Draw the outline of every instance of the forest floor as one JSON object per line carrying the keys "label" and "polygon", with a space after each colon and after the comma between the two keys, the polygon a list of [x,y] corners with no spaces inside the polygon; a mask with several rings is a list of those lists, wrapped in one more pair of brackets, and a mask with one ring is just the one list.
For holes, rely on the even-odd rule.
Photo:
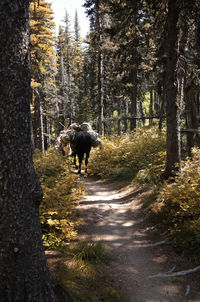
{"label": "forest floor", "polygon": [[103,242],[113,255],[113,260],[107,268],[109,274],[112,278],[112,283],[123,293],[124,301],[129,302],[200,302],[200,288],[199,284],[200,274],[191,274],[183,277],[163,278],[155,275],[175,272],[189,269],[193,267],[189,259],[187,260],[179,254],[176,253],[172,246],[165,241],[164,235],[160,234],[156,228],[151,222],[143,205],[144,189],[117,182],[104,182],[91,177],[85,178],[83,176],[82,181],[86,187],[86,194],[79,202],[78,210],[84,222],[81,226],[80,231],[81,239]]}

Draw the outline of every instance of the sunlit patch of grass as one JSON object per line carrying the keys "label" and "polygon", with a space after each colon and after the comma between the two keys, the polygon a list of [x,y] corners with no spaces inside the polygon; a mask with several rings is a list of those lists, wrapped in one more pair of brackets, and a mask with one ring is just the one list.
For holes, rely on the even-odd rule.
{"label": "sunlit patch of grass", "polygon": [[72,251],[74,255],[74,256],[77,260],[81,260],[89,262],[95,262],[93,261],[100,263],[100,262],[105,263],[110,259],[111,259],[111,256],[108,252],[107,254],[104,245],[100,242],[93,242],[81,241]]}

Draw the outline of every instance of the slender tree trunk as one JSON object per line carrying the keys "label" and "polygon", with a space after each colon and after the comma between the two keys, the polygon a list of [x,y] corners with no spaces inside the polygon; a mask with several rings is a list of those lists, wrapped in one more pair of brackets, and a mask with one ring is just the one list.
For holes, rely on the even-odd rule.
{"label": "slender tree trunk", "polygon": [[124,116],[125,114],[124,121],[124,132],[127,133],[128,131],[128,104],[127,100],[124,100],[124,114],[125,112]]}
{"label": "slender tree trunk", "polygon": [[130,125],[130,130],[134,130],[136,128],[137,124],[137,119],[136,121],[137,113],[137,103],[138,93],[137,88],[138,90],[137,83],[138,85],[137,72],[137,64],[135,58],[133,58],[133,63],[134,67],[132,71],[132,82],[133,84],[131,96],[131,105],[130,112],[131,116]]}
{"label": "slender tree trunk", "polygon": [[43,111],[41,103],[40,106],[40,145],[41,143],[40,148],[44,154],[45,149],[44,146],[44,132],[43,117]]}
{"label": "slender tree trunk", "polygon": [[29,34],[29,0],[0,0],[0,54],[1,58],[0,63],[0,180],[0,207],[1,211],[0,220],[0,249],[1,253],[0,262],[0,302],[34,302],[55,301],[45,256],[42,244],[42,239],[39,216],[39,205],[42,199],[42,191],[36,174],[33,166],[30,121],[30,100],[31,96],[30,91]]}
{"label": "slender tree trunk", "polygon": [[49,120],[47,116],[48,115],[44,115],[43,117],[44,131],[44,151],[47,150],[50,144],[49,128]]}
{"label": "slender tree trunk", "polygon": [[[118,116],[119,118],[117,124],[117,130],[119,137],[121,134],[121,109],[120,107],[118,110]],[[120,106],[121,107],[121,103]]]}
{"label": "slender tree trunk", "polygon": [[[154,116],[153,115],[153,89],[151,89],[150,92],[150,100],[149,109],[149,113],[150,117]],[[149,126],[152,126],[153,120],[153,118],[151,118],[149,120]]]}
{"label": "slender tree trunk", "polygon": [[140,119],[140,124],[144,126],[145,126],[145,120],[143,110],[142,104],[142,100],[139,100],[139,107],[138,111]]}
{"label": "slender tree trunk", "polygon": [[161,102],[159,116],[159,128],[160,132],[162,130],[163,120],[163,116],[165,112],[166,97],[165,93],[165,89],[164,88],[163,94],[161,98]]}
{"label": "slender tree trunk", "polygon": [[[189,91],[185,91],[185,95],[186,111],[186,127],[190,129],[195,129],[197,130],[199,125],[198,116],[198,102],[197,98],[196,93],[194,90],[190,89]],[[192,133],[187,133],[187,150],[190,157],[191,155],[191,151],[192,147],[194,147],[195,143],[198,147],[199,145],[199,137],[197,134],[190,132]]]}
{"label": "slender tree trunk", "polygon": [[154,101],[153,99],[154,106],[154,110],[157,116],[158,114],[159,116],[159,97],[158,93],[154,90]]}
{"label": "slender tree trunk", "polygon": [[167,69],[167,82],[166,86],[167,92],[166,115],[167,119],[167,161],[164,175],[167,177],[172,174],[172,170],[176,168],[176,164],[178,164],[180,170],[181,155],[180,136],[180,107],[179,82],[177,73],[178,71],[179,48],[178,29],[179,12],[178,5],[178,0],[168,0],[168,12],[167,23],[168,29],[167,43],[168,47],[167,52],[168,56]]}
{"label": "slender tree trunk", "polygon": [[[49,148],[52,140],[52,134],[51,127],[52,121],[50,117],[47,117],[47,133],[46,131],[47,135],[47,148]],[[54,124],[54,129],[56,128],[55,125],[55,121]]]}
{"label": "slender tree trunk", "polygon": [[104,124],[104,99],[103,82],[103,55],[101,51],[102,50],[100,50],[98,62],[99,62],[99,72],[98,87],[99,93],[98,91],[99,97],[98,95],[100,107],[100,133],[103,137],[105,133]]}

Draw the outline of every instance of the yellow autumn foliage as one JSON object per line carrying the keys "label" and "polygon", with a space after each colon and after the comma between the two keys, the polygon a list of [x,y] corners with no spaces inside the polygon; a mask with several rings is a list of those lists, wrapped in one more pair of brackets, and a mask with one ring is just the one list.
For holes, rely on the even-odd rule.
{"label": "yellow autumn foliage", "polygon": [[191,249],[199,249],[200,243],[200,149],[194,148],[192,153],[192,157],[183,162],[183,166],[181,174],[177,175],[173,182],[169,180],[169,181],[164,184],[162,189],[157,199],[157,208],[158,213],[162,218],[161,223],[167,226],[168,230],[174,241],[177,245],[187,247]]}
{"label": "yellow autumn foliage", "polygon": [[67,242],[75,238],[76,234],[76,227],[78,223],[74,210],[76,198],[83,192],[78,181],[78,176],[70,172],[69,166],[68,162],[64,159],[58,151],[52,150],[49,151],[44,154],[37,150],[34,155],[34,163],[36,170],[39,175],[41,184],[43,191],[43,201],[40,207],[40,213],[43,235],[43,239],[44,245],[48,248],[53,248],[58,247]]}
{"label": "yellow autumn foliage", "polygon": [[165,132],[161,133],[155,128],[139,128],[137,131],[126,135],[115,137],[111,137],[103,139],[103,149],[93,149],[91,154],[89,166],[91,172],[105,178],[122,176],[130,178],[133,178],[139,182],[146,183],[157,182],[159,179],[159,175],[164,171],[165,159],[166,155],[165,150]]}

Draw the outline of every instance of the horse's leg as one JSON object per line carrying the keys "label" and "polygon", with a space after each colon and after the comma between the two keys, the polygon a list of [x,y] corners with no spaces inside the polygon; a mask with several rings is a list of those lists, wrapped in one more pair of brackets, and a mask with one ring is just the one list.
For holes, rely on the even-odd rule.
{"label": "horse's leg", "polygon": [[81,166],[84,155],[84,153],[80,153],[82,154],[78,154],[79,164],[78,173],[81,174]]}
{"label": "horse's leg", "polygon": [[90,152],[86,152],[85,166],[85,171],[87,174],[87,168],[89,156]]}

